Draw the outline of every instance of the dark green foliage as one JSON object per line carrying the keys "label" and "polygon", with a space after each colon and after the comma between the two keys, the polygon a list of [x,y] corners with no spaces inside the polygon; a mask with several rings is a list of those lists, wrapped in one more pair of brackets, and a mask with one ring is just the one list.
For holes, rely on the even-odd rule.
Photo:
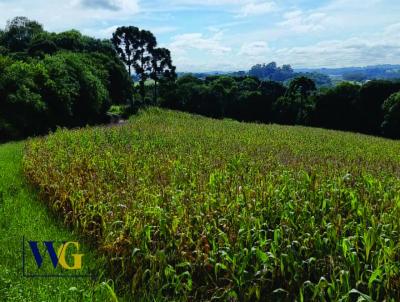
{"label": "dark green foliage", "polygon": [[[53,93],[61,93],[65,92],[69,101],[68,112],[72,113],[71,125],[83,125],[89,123],[91,124],[102,121],[110,105],[109,91],[107,86],[108,78],[107,70],[102,66],[101,61],[97,61],[87,55],[72,53],[61,53],[57,55],[49,58],[50,64],[53,63],[52,66],[61,71],[60,78],[52,77],[58,80],[58,85],[55,85]],[[57,108],[60,102],[56,99],[53,107]],[[59,62],[60,66],[53,66]],[[50,61],[57,60],[54,62]]]}
{"label": "dark green foliage", "polygon": [[157,84],[162,80],[175,80],[176,76],[175,71],[176,67],[172,65],[172,61],[170,51],[164,48],[157,48],[157,41],[155,37],[150,31],[144,30],[140,30],[139,28],[132,26],[127,27],[123,26],[116,29],[111,40],[112,43],[121,60],[127,65],[130,77],[132,77],[131,69],[133,66],[136,76],[139,81],[139,93],[141,97],[141,102],[144,104],[148,103],[146,100],[146,81],[150,79],[154,81],[153,96],[152,104],[157,104]]}
{"label": "dark green foliage", "polygon": [[279,82],[269,81],[262,81],[260,84],[259,89],[262,95],[261,102],[258,103],[258,106],[255,106],[254,110],[258,116],[257,120],[263,122],[268,123],[276,119],[276,116],[272,113],[273,106],[279,98],[284,96],[287,90],[288,89]]}
{"label": "dark green foliage", "polygon": [[67,50],[74,51],[82,51],[84,48],[82,36],[80,32],[75,30],[71,30],[69,31],[63,32],[56,35],[54,39],[55,44],[60,48]]}
{"label": "dark green foliage", "polygon": [[348,83],[342,83],[335,87],[319,94],[315,99],[315,108],[313,114],[313,124],[320,127],[344,130],[357,130],[359,127],[359,112],[357,111],[355,106],[359,98],[360,85]]}
{"label": "dark green foliage", "polygon": [[[295,77],[299,77],[303,76],[308,78],[312,80],[317,88],[331,87],[332,86],[332,82],[329,76],[320,73],[314,72],[311,73],[309,72],[305,73],[295,73]],[[291,79],[287,80],[290,81],[290,80]]]}
{"label": "dark green foliage", "polygon": [[[273,83],[279,84],[275,82],[260,82],[257,78],[249,77],[234,78],[237,84],[236,96],[232,99],[236,100],[230,103],[228,112],[231,112],[230,117],[243,121],[247,121],[268,122],[271,114],[272,97],[276,100],[277,96],[274,98],[273,94],[276,93],[273,91],[274,87],[268,87],[268,83]],[[272,94],[269,97],[268,94]]]}
{"label": "dark green foliage", "polygon": [[164,80],[164,82],[171,81],[176,79],[176,72],[175,74],[176,67],[172,65],[172,61],[170,51],[165,48],[156,48],[152,49],[152,53],[150,73],[150,77],[154,82],[154,102],[157,103],[157,85],[160,81]]}
{"label": "dark green foliage", "polygon": [[127,27],[123,26],[125,27],[120,27],[116,29],[111,40],[113,44],[115,49],[123,62],[128,66],[129,76],[133,75],[132,74],[131,69],[134,63],[135,58],[135,54],[138,47],[137,43],[140,34],[140,30],[136,27],[132,26]]}
{"label": "dark green foliage", "polygon": [[400,92],[393,94],[384,102],[383,106],[384,120],[382,124],[382,130],[384,135],[395,138],[400,138]]}
{"label": "dark green foliage", "polygon": [[286,96],[290,97],[294,97],[298,96],[303,99],[307,98],[312,92],[316,91],[316,86],[313,80],[303,76],[302,76],[292,80],[289,85],[286,95]]}
{"label": "dark green foliage", "polygon": [[30,56],[43,57],[47,54],[52,54],[56,52],[57,52],[58,48],[54,42],[50,40],[37,40],[31,44],[28,50],[28,52]]}
{"label": "dark green foliage", "polygon": [[[341,83],[334,87],[327,85],[319,89],[313,79],[303,76],[291,79],[286,87],[279,82],[271,81],[260,81],[257,77],[239,76],[207,76],[204,80],[191,75],[184,75],[174,83],[164,83],[160,84],[161,106],[168,108],[181,110],[217,118],[229,117],[241,121],[306,125],[350,131],[357,131],[365,133],[382,134],[381,126],[384,120],[383,103],[391,94],[400,90],[400,82],[377,80],[368,82],[362,85],[345,82]],[[392,131],[390,135],[387,128],[383,134],[393,137],[399,137]],[[390,125],[398,118],[393,116]],[[322,78],[319,86],[323,86]]]}
{"label": "dark green foliage", "polygon": [[0,140],[5,140],[21,138],[28,136],[42,134],[54,129],[58,126],[66,126],[71,127],[97,123],[106,121],[107,117],[106,113],[111,104],[126,104],[132,100],[133,89],[131,80],[123,64],[118,57],[109,41],[104,41],[84,36],[75,29],[57,34],[47,32],[36,22],[23,17],[18,17],[8,22],[5,31],[0,31]]}
{"label": "dark green foliage", "polygon": [[74,115],[73,106],[76,101],[79,97],[80,88],[78,76],[75,72],[74,64],[70,65],[68,61],[73,61],[72,59],[68,60],[68,54],[66,53],[53,56],[49,56],[44,59],[43,64],[45,65],[52,80],[51,84],[46,91],[46,96],[49,106],[49,123],[53,126],[57,125],[72,126],[73,122],[72,120]]}
{"label": "dark green foliage", "polygon": [[299,115],[301,109],[303,109],[301,100],[299,98],[293,99],[287,96],[279,97],[276,102],[272,105],[273,117],[273,122],[290,125],[298,124],[301,118]]}
{"label": "dark green foliage", "polygon": [[178,79],[177,83],[178,87],[176,95],[176,103],[174,107],[177,109],[182,109],[186,111],[205,114],[207,113],[205,109],[207,102],[212,101],[208,99],[208,88],[203,81],[190,76],[186,76]]}
{"label": "dark green foliage", "polygon": [[5,30],[1,38],[1,43],[8,48],[11,52],[18,52],[25,51],[29,46],[34,36],[39,34],[44,31],[42,25],[35,21],[30,20],[25,17],[16,17],[8,22],[7,23]]}
{"label": "dark green foliage", "polygon": [[160,89],[162,102],[162,106],[169,108],[182,110],[217,118],[228,117],[243,121],[250,121],[269,122],[270,120],[272,103],[278,98],[284,94],[286,90],[284,86],[276,82],[260,82],[257,78],[247,77],[210,76],[203,80],[190,75],[185,75],[177,80],[175,84],[167,83],[162,83]]}
{"label": "dark green foliage", "polygon": [[258,64],[253,66],[250,70],[248,74],[251,76],[257,77],[257,78],[265,80],[269,80],[278,81],[282,82],[293,77],[294,72],[291,66],[289,65],[283,65],[282,67],[278,67],[276,63],[272,62],[268,64]]}
{"label": "dark green foliage", "polygon": [[199,110],[207,113],[204,115],[210,116],[216,118],[221,118],[225,116],[229,116],[230,107],[231,108],[235,105],[234,102],[237,101],[236,97],[238,89],[238,86],[234,79],[230,77],[223,76],[213,79],[215,80],[206,79],[206,81],[211,81],[207,84],[204,89],[209,95],[208,99],[203,100],[202,108]]}
{"label": "dark green foliage", "polygon": [[359,112],[360,116],[360,131],[368,133],[379,134],[380,132],[380,126],[383,120],[383,115],[382,106],[385,100],[391,95],[396,92],[400,91],[400,82],[395,82],[383,80],[373,80],[375,81],[370,81],[363,85],[360,90],[360,98],[356,100],[357,111]]}
{"label": "dark green foliage", "polygon": [[163,107],[174,109],[178,109],[179,104],[177,101],[177,92],[178,86],[177,81],[166,81],[162,80],[160,83],[158,91],[159,93],[159,105]]}
{"label": "dark green foliage", "polygon": [[40,90],[48,84],[49,78],[47,72],[43,65],[38,63],[34,63],[30,64],[18,61],[9,61],[7,66],[2,70],[0,77],[0,132],[2,135],[2,139],[6,139],[13,138],[9,136],[21,137],[32,134],[38,134],[44,131],[46,126],[46,117],[47,105],[44,101]]}
{"label": "dark green foliage", "polygon": [[133,90],[132,81],[128,74],[124,65],[116,56],[109,56],[103,53],[96,53],[92,56],[97,62],[107,70],[107,75],[108,89],[110,96],[111,102],[114,104],[126,104],[131,103],[132,99]]}
{"label": "dark green foliage", "polygon": [[2,57],[0,80],[0,94],[1,104],[0,117],[4,125],[2,132],[11,132],[8,135],[4,133],[4,137],[10,139],[40,134],[59,126],[76,126],[95,123],[104,120],[106,112],[110,104],[108,72],[101,60],[96,60],[89,55],[65,52],[47,56],[42,60],[29,62],[14,61]]}
{"label": "dark green foliage", "polygon": [[291,81],[285,95],[277,99],[277,100],[273,105],[273,120],[276,122],[286,124],[309,124],[309,116],[312,109],[312,104],[310,103],[311,97],[310,99],[311,94],[316,91],[316,86],[314,82],[310,79],[306,77],[302,76],[294,79]]}

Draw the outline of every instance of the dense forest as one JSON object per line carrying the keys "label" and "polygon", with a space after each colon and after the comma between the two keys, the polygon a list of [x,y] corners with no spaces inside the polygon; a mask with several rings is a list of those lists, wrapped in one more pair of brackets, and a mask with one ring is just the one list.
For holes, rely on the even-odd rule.
{"label": "dense forest", "polygon": [[305,125],[359,132],[396,138],[400,138],[400,80],[374,80],[361,84],[346,81],[334,86],[326,75],[311,73],[295,73],[289,64],[278,67],[275,63],[254,65],[248,73],[237,73],[226,76],[207,76],[203,79],[188,74],[177,78],[169,49],[158,48],[156,39],[152,33],[132,26],[118,28],[110,40],[100,40],[85,36],[75,30],[58,33],[46,32],[40,24],[24,17],[17,17],[8,22],[6,28],[0,31],[0,140],[17,139],[34,135],[44,134],[58,127],[74,127],[106,122],[112,105],[118,105],[118,114],[129,115],[144,106],[158,106],[200,114],[216,118],[232,118],[240,121]]}

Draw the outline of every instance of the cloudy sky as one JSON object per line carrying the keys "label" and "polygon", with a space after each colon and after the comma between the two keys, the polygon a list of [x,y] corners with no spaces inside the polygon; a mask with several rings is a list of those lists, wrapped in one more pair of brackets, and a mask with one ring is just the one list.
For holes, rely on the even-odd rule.
{"label": "cloudy sky", "polygon": [[74,28],[86,34],[100,38],[110,38],[113,31],[117,26],[131,25],[150,30],[156,35],[159,45],[171,49],[174,61],[180,71],[246,70],[255,63],[275,61],[279,64],[290,64],[295,67],[325,67],[362,66],[376,64],[400,64],[400,1],[396,0],[222,0],[66,0],[0,0],[0,26],[4,27],[7,20],[15,16],[25,16],[39,21],[47,30],[58,32]]}

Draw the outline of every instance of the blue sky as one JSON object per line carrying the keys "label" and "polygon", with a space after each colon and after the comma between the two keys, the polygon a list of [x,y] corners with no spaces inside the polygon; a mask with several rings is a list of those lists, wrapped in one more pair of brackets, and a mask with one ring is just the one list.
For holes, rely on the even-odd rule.
{"label": "blue sky", "polygon": [[246,70],[254,64],[275,61],[279,64],[290,64],[295,67],[327,67],[360,66],[379,64],[400,64],[400,0],[274,0],[154,0],[150,1],[126,0],[0,0],[0,26],[4,27],[8,19],[18,15],[22,15],[39,21],[48,30],[57,32],[73,28],[77,29],[88,35],[100,38],[109,38],[116,27],[123,25],[132,25],[153,31],[157,38],[160,46],[171,49],[174,61],[179,71]]}

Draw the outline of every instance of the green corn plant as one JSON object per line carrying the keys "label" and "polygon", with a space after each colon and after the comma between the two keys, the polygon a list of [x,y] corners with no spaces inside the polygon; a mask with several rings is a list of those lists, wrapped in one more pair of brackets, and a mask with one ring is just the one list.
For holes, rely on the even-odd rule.
{"label": "green corn plant", "polygon": [[[300,127],[246,124],[229,121],[219,121],[161,109],[148,108],[120,127],[89,127],[73,130],[60,129],[47,137],[28,140],[25,150],[23,168],[27,180],[39,190],[44,201],[59,217],[92,243],[102,257],[108,260],[107,277],[114,282],[108,284],[115,295],[138,301],[255,301],[260,300],[305,301],[400,300],[399,265],[400,235],[400,165],[399,142],[355,134]],[[105,284],[101,290],[108,291]]]}

